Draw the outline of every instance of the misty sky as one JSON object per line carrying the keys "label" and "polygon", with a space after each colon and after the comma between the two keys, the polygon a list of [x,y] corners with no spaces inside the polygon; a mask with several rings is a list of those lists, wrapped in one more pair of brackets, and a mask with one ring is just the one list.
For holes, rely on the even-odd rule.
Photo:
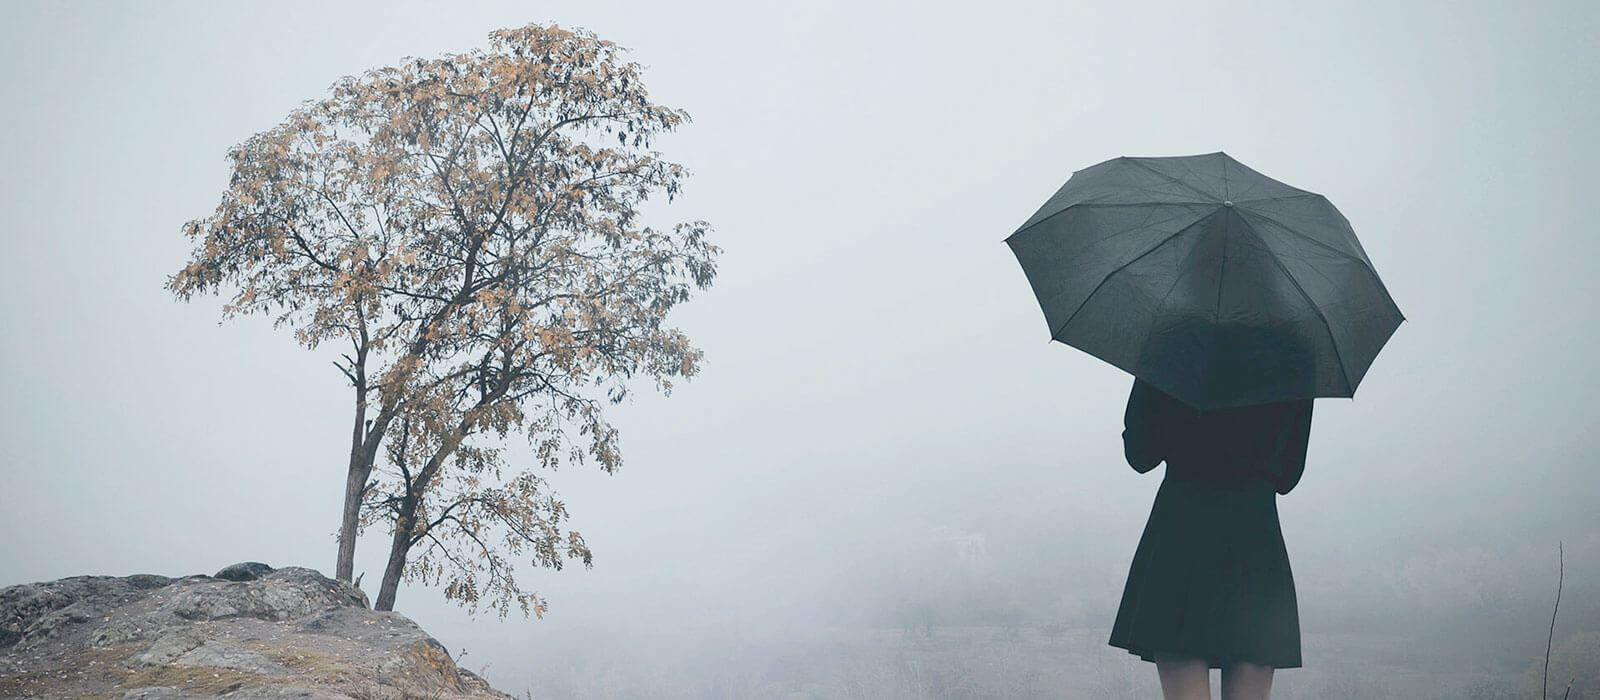
{"label": "misty sky", "polygon": [[[553,606],[544,623],[472,621],[430,589],[402,588],[397,607],[449,643],[473,635],[511,645],[579,629],[812,621],[887,577],[905,552],[961,541],[1035,537],[1042,556],[1077,563],[1119,587],[1160,475],[1138,476],[1122,463],[1119,429],[1128,376],[1050,338],[1022,272],[1002,241],[1076,170],[1115,156],[1225,152],[1273,178],[1325,195],[1347,216],[1406,318],[1351,400],[1319,400],[1305,479],[1280,505],[1286,538],[1300,580],[1405,546],[1516,537],[1539,549],[1566,538],[1569,566],[1596,568],[1600,539],[1596,393],[1599,384],[1594,163],[1600,162],[1600,4],[1577,2],[746,3],[742,2],[381,3],[6,3],[0,6],[0,515],[0,586],[81,574],[208,573],[242,559],[331,570],[349,434],[350,393],[326,351],[308,352],[263,317],[218,324],[220,299],[178,303],[162,286],[189,258],[182,223],[211,213],[227,183],[225,152],[345,76],[402,59],[484,47],[489,30],[535,22],[586,28],[632,49],[655,101],[689,110],[695,121],[656,145],[693,172],[684,198],[649,210],[655,223],[706,218],[723,250],[717,282],[672,317],[707,355],[703,373],[665,398],[646,393],[609,414],[622,432],[625,467],[614,477],[575,467],[548,476],[596,552],[595,569],[523,575]],[[356,561],[375,592],[388,535],[370,530]]]}

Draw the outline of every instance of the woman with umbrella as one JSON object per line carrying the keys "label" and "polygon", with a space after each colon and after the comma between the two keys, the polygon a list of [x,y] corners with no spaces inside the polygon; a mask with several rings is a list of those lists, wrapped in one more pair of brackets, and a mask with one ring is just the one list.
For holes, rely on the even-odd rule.
{"label": "woman with umbrella", "polygon": [[1402,319],[1343,216],[1326,199],[1263,176],[1221,153],[1177,158],[1120,158],[1079,171],[1007,242],[1019,259],[1056,338],[1129,371],[1136,378],[1125,411],[1124,447],[1128,463],[1141,474],[1165,462],[1166,472],[1133,560],[1109,642],[1156,664],[1166,698],[1209,698],[1209,668],[1221,668],[1223,699],[1268,698],[1274,669],[1301,666],[1299,625],[1293,579],[1278,520],[1276,497],[1295,488],[1304,467],[1314,397],[1352,395],[1361,377]]}
{"label": "woman with umbrella", "polygon": [[1294,584],[1278,518],[1275,494],[1287,494],[1298,482],[1304,466],[1312,412],[1311,399],[1206,411],[1194,409],[1142,380],[1135,380],[1125,415],[1124,447],[1128,463],[1141,474],[1166,461],[1166,472],[1132,563],[1109,643],[1155,663],[1167,698],[1209,698],[1208,668],[1221,668],[1224,699],[1267,698],[1274,669],[1301,667],[1300,638]]}

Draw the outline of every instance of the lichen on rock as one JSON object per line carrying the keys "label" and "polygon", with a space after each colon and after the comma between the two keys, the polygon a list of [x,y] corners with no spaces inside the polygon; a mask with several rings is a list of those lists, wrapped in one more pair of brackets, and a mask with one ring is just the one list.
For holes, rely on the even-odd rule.
{"label": "lichen on rock", "polygon": [[265,675],[286,675],[290,672],[288,668],[270,660],[258,652],[211,640],[207,640],[200,645],[177,658],[173,663],[180,666],[201,666],[234,670]]}
{"label": "lichen on rock", "polygon": [[163,634],[142,651],[130,658],[124,665],[130,668],[140,668],[167,664],[172,662],[202,644],[204,640],[200,633],[191,629],[181,628]]}

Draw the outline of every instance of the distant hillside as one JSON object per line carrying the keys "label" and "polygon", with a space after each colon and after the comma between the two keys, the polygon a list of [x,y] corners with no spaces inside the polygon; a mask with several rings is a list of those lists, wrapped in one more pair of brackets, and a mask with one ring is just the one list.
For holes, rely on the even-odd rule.
{"label": "distant hillside", "polygon": [[445,647],[400,613],[371,611],[361,590],[299,566],[279,569],[253,562],[229,566],[213,576],[194,575],[176,579],[145,574],[122,577],[86,576],[0,588],[0,697],[79,697],[157,700],[194,697],[352,699],[461,697],[510,698],[455,664]]}

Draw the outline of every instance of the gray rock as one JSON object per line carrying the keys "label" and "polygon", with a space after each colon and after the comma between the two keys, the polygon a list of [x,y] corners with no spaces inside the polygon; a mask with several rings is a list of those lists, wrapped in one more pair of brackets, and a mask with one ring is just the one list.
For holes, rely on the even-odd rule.
{"label": "gray rock", "polygon": [[25,584],[0,589],[0,649],[20,642],[38,619],[50,613],[70,605],[74,598],[58,586],[50,584]]}
{"label": "gray rock", "polygon": [[[27,674],[45,680],[40,697],[69,697],[77,689],[62,671],[109,661],[135,670],[165,667],[186,668],[179,676],[209,677],[226,669],[248,674],[257,681],[239,679],[243,685],[271,680],[270,685],[251,687],[230,683],[229,698],[308,698],[312,700],[349,700],[354,697],[468,697],[510,699],[456,665],[446,649],[412,621],[399,613],[371,611],[364,593],[351,584],[332,580],[311,569],[290,567],[263,572],[247,563],[224,569],[217,577],[198,575],[175,579],[147,574],[117,578],[88,576],[0,589],[0,675]],[[147,700],[214,696],[215,691],[151,686],[130,690],[119,688],[114,696]],[[227,580],[229,568],[259,575],[250,581]],[[329,678],[337,681],[339,691],[304,686],[328,685]],[[116,661],[106,658],[115,649]]]}
{"label": "gray rock", "polygon": [[164,587],[170,584],[174,580],[169,577],[151,574],[136,574],[122,578],[126,583],[134,588],[142,590],[151,590]]}
{"label": "gray rock", "polygon": [[379,676],[387,682],[404,687],[438,688],[443,691],[460,693],[467,690],[458,668],[443,645],[430,637],[425,637],[397,650],[379,663],[376,669]]}
{"label": "gray rock", "polygon": [[256,580],[274,571],[273,567],[259,562],[241,562],[226,567],[215,573],[214,578],[239,582]]}
{"label": "gray rock", "polygon": [[166,686],[152,686],[132,689],[122,696],[123,700],[180,700],[191,696],[184,693],[178,689]]}
{"label": "gray rock", "polygon": [[129,668],[140,668],[167,664],[201,645],[204,640],[199,633],[191,629],[178,629],[163,634],[144,650],[129,658],[123,665]]}
{"label": "gray rock", "polygon": [[276,621],[295,619],[329,607],[366,607],[365,595],[347,583],[330,580],[313,570],[297,567],[287,567],[275,570],[257,580],[242,582],[212,581],[188,584],[164,603],[156,612],[156,616],[169,615],[186,620],[195,621],[245,617]]}
{"label": "gray rock", "polygon": [[207,641],[176,658],[173,665],[194,666],[201,666],[234,670],[265,675],[289,675],[290,669],[272,661],[259,653],[214,641]]}
{"label": "gray rock", "polygon": [[108,610],[147,596],[160,577],[141,575],[133,577],[79,576],[50,582],[18,585],[0,589],[0,650],[20,643],[24,647],[74,629],[86,623],[104,621]]}
{"label": "gray rock", "polygon": [[418,638],[428,637],[416,623],[403,615],[392,611],[378,612],[348,607],[330,607],[304,617],[297,621],[297,628],[302,632],[330,633],[349,638],[414,636]]}
{"label": "gray rock", "polygon": [[283,685],[269,685],[267,686],[242,689],[225,694],[220,697],[253,700],[272,700],[283,699],[306,700],[355,700],[350,696],[325,689],[300,687]]}
{"label": "gray rock", "polygon": [[88,640],[89,646],[100,647],[109,647],[127,643],[155,639],[164,628],[157,623],[144,618],[116,619],[102,625],[91,632]]}
{"label": "gray rock", "polygon": [[59,634],[71,626],[101,620],[106,616],[106,609],[89,600],[77,600],[64,607],[42,615],[34,619],[28,629],[27,635],[30,640],[37,640]]}

